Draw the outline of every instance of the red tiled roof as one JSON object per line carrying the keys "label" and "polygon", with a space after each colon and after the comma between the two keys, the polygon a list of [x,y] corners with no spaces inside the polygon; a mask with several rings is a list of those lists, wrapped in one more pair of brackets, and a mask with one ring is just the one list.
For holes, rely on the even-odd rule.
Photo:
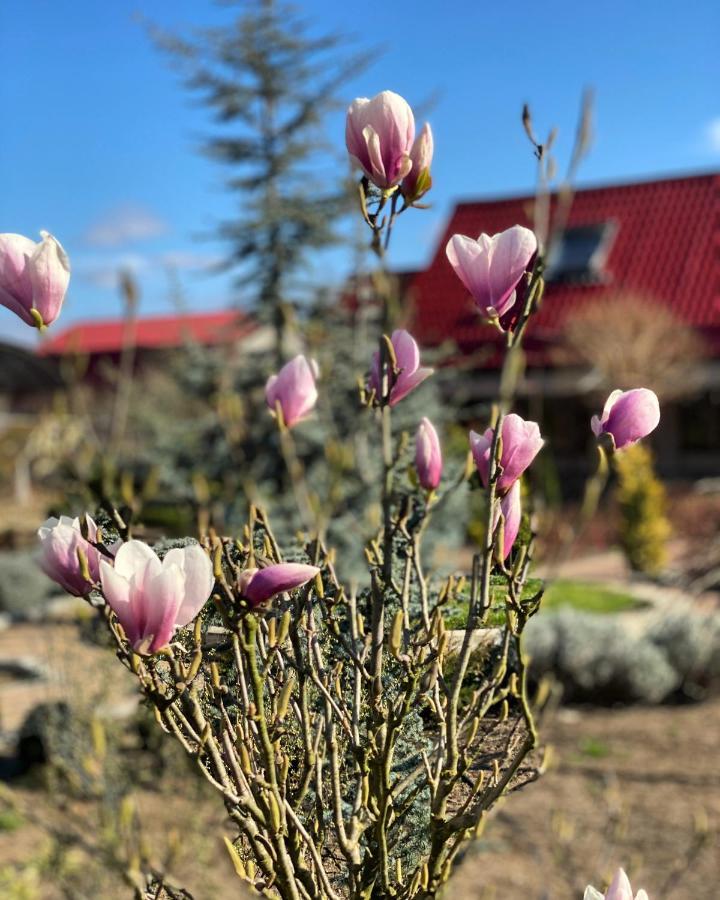
{"label": "red tiled roof", "polygon": [[[614,221],[616,230],[605,266],[607,280],[600,284],[549,284],[542,307],[529,326],[527,344],[530,356],[544,357],[543,348],[560,337],[566,317],[583,305],[627,292],[663,303],[687,323],[697,327],[717,343],[720,333],[720,172],[576,191],[568,222],[569,227]],[[458,233],[474,237],[483,232],[493,234],[516,224],[531,226],[533,196],[457,204],[429,267],[415,277],[410,286],[415,306],[414,333],[420,341],[431,345],[452,337],[465,352],[488,340],[497,340],[498,333],[482,324],[468,293],[454,273],[445,256],[445,246],[451,235]]]}
{"label": "red tiled roof", "polygon": [[[245,315],[236,311],[222,311],[215,313],[148,317],[140,318],[135,321],[131,335],[134,346],[143,349],[168,349],[181,346],[188,342],[193,342],[208,346],[229,343],[251,332],[256,326]],[[39,353],[45,356],[57,356],[70,353],[103,354],[119,353],[128,339],[126,320],[122,319],[88,321],[71,326],[56,334],[52,333],[40,346]]]}

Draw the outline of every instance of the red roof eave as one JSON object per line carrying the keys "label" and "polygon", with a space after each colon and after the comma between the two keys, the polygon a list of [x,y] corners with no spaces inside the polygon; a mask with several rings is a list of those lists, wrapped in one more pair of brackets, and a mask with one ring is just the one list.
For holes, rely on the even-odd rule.
{"label": "red roof eave", "polygon": [[122,319],[93,321],[76,324],[45,339],[38,348],[38,353],[43,356],[60,356],[75,353],[95,355],[119,353],[127,344],[142,349],[170,349],[193,343],[209,346],[226,344],[245,336],[255,329],[256,325],[245,315],[236,311],[223,311],[217,313],[174,316],[161,316],[141,318],[131,323]]}

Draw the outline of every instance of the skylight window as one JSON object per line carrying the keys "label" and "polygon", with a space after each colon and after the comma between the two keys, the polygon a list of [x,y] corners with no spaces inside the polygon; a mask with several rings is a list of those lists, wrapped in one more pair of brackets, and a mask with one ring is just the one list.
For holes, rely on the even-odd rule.
{"label": "skylight window", "polygon": [[568,227],[560,236],[555,236],[551,243],[545,274],[546,280],[550,282],[570,282],[593,283],[605,280],[604,267],[616,228],[612,221],[594,224]]}

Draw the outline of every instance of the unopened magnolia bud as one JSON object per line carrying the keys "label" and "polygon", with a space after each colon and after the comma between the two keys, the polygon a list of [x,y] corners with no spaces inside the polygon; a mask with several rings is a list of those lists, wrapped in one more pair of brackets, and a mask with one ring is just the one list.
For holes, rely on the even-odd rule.
{"label": "unopened magnolia bud", "polygon": [[275,796],[274,793],[270,793],[268,797],[268,806],[270,814],[271,822],[273,828],[276,833],[280,833],[282,828],[282,823],[279,805]]}
{"label": "unopened magnolia bud", "polygon": [[383,355],[397,374],[391,381],[389,394],[382,389],[388,373],[383,370],[380,352],[376,351],[373,355],[369,383],[369,389],[374,392],[378,403],[387,403],[392,408],[433,373],[433,369],[420,366],[420,356],[417,342],[407,330],[395,330],[390,339],[383,335]]}
{"label": "unopened magnolia bud", "polygon": [[468,734],[467,741],[467,746],[471,747],[477,735],[478,730],[480,722],[480,718],[476,716],[471,724],[470,730]]}
{"label": "unopened magnolia bud", "polygon": [[414,143],[410,152],[412,167],[408,175],[402,180],[401,189],[407,203],[411,204],[422,198],[432,185],[430,170],[433,154],[433,138],[430,125],[426,123]]}
{"label": "unopened magnolia bud", "polygon": [[439,639],[438,646],[438,656],[441,660],[445,656],[448,647],[450,636],[448,632],[444,631]]}
{"label": "unopened magnolia bud", "polygon": [[656,428],[660,420],[660,411],[658,399],[654,392],[644,387],[627,391],[616,390],[611,393],[606,402],[601,417],[593,416],[591,423],[592,430],[598,439],[609,439],[610,446],[616,450],[620,450],[644,438]]}
{"label": "unopened magnolia bud", "polygon": [[222,545],[218,544],[214,549],[212,563],[213,561],[213,572],[215,579],[220,579],[223,577],[222,562]]}
{"label": "unopened magnolia bud", "polygon": [[247,872],[244,864],[235,846],[228,838],[223,835],[223,840],[237,875],[242,878],[247,878]]}
{"label": "unopened magnolia bud", "polygon": [[278,646],[282,646],[286,640],[289,632],[291,617],[291,613],[289,609],[283,613],[282,619],[281,618],[277,636],[277,642]]}
{"label": "unopened magnolia bud", "polygon": [[250,775],[252,771],[250,759],[248,752],[243,740],[238,743],[238,751],[240,755],[240,761],[242,770],[246,775]]}
{"label": "unopened magnolia bud", "polygon": [[306,418],[315,407],[318,396],[316,381],[318,374],[318,367],[314,360],[309,360],[299,354],[284,366],[279,372],[268,379],[265,391],[267,405],[271,412],[275,414],[281,427],[291,428]]}
{"label": "unopened magnolia bud", "polygon": [[403,610],[397,610],[394,617],[390,636],[389,647],[391,654],[397,658],[400,654],[403,636]]}
{"label": "unopened magnolia bud", "polygon": [[294,684],[294,674],[290,672],[283,686],[278,702],[277,711],[277,717],[279,721],[282,721],[286,716]]}
{"label": "unopened magnolia bud", "polygon": [[415,460],[415,467],[420,484],[427,490],[435,490],[438,486],[442,477],[443,463],[440,442],[435,428],[428,418],[423,418],[417,431],[416,437]]}

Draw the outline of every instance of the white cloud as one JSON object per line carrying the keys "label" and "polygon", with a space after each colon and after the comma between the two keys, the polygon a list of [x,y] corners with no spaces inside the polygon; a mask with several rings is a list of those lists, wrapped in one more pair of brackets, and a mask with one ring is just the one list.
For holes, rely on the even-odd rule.
{"label": "white cloud", "polygon": [[85,242],[91,246],[102,247],[118,247],[128,243],[148,240],[165,234],[168,230],[168,224],[152,211],[140,205],[124,204],[109,210],[89,226],[84,236]]}
{"label": "white cloud", "polygon": [[115,251],[75,254],[72,257],[73,274],[79,279],[97,288],[114,290],[118,287],[120,271],[128,271],[141,281],[165,275],[168,269],[196,274],[203,274],[222,260],[222,256],[209,252],[190,249],[176,249],[153,254]]}
{"label": "white cloud", "polygon": [[164,267],[174,269],[187,271],[190,270],[206,270],[217,265],[223,261],[223,257],[216,253],[191,250],[173,250],[160,254],[157,258],[157,262]]}
{"label": "white cloud", "polygon": [[720,153],[720,116],[717,116],[708,123],[705,128],[705,144],[707,149],[714,153]]}
{"label": "white cloud", "polygon": [[149,258],[139,254],[122,254],[118,253],[105,256],[91,255],[72,257],[73,275],[97,288],[106,289],[118,289],[120,272],[128,271],[137,277],[145,273],[151,268],[152,264]]}

